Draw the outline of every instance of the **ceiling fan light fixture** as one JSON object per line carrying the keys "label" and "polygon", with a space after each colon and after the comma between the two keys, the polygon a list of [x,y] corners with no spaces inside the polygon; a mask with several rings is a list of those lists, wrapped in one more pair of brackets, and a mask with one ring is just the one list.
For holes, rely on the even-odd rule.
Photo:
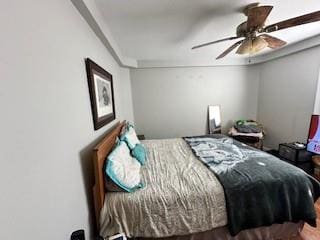
{"label": "ceiling fan light fixture", "polygon": [[268,46],[268,43],[261,37],[256,37],[252,40],[253,39],[248,39],[244,41],[238,49],[236,53],[239,54],[243,55],[244,54],[254,54],[262,50]]}
{"label": "ceiling fan light fixture", "polygon": [[245,54],[249,54],[251,50],[252,46],[252,40],[250,39],[246,39],[240,46],[237,51],[236,53],[241,55]]}
{"label": "ceiling fan light fixture", "polygon": [[260,37],[256,37],[252,42],[251,54],[252,53],[256,53],[262,50],[268,46],[267,40],[266,42],[262,37],[258,36]]}

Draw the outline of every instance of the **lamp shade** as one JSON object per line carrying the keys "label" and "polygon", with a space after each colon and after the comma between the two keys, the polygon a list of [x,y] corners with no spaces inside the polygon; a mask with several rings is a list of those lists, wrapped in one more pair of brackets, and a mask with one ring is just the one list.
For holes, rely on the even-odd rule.
{"label": "lamp shade", "polygon": [[240,46],[237,50],[236,54],[237,52],[237,54],[241,54],[241,55],[250,53],[250,51],[252,47],[252,40],[250,39],[246,39]]}
{"label": "lamp shade", "polygon": [[253,54],[258,52],[262,50],[268,46],[268,44],[262,37],[258,36],[253,39],[250,38],[245,40],[240,46],[237,51],[236,53],[239,54]]}
{"label": "lamp shade", "polygon": [[256,53],[262,50],[268,46],[268,44],[263,38],[259,36],[260,37],[256,37],[252,42],[252,46],[251,53]]}

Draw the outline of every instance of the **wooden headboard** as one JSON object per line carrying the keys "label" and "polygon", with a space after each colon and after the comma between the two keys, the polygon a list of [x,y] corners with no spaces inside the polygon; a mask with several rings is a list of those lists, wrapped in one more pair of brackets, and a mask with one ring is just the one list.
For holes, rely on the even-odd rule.
{"label": "wooden headboard", "polygon": [[99,224],[100,212],[103,206],[105,198],[105,178],[103,169],[105,162],[106,157],[111,151],[115,143],[116,139],[119,135],[123,126],[125,125],[125,121],[119,122],[111,130],[100,142],[93,150],[93,154],[94,170],[95,183],[93,189],[94,204],[95,210],[96,223],[99,230]]}

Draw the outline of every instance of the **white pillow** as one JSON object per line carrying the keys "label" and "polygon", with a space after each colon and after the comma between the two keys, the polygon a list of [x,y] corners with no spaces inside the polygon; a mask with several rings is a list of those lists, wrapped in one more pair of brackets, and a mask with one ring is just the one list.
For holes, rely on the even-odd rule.
{"label": "white pillow", "polygon": [[131,151],[132,150],[133,150],[136,145],[136,144],[140,144],[140,142],[137,136],[134,127],[130,125],[127,130],[120,138],[127,143]]}
{"label": "white pillow", "polygon": [[139,162],[130,155],[130,151],[126,143],[122,141],[119,141],[114,149],[107,158],[106,171],[107,176],[117,185],[122,189],[128,192],[132,192],[138,188],[142,187],[140,176],[140,170],[141,166]]}

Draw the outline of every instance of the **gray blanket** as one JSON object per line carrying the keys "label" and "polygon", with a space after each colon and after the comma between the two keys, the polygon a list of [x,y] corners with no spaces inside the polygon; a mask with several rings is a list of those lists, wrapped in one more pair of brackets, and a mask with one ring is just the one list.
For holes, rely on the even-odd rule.
{"label": "gray blanket", "polygon": [[320,196],[320,187],[319,182],[301,170],[268,154],[245,145],[230,138],[219,135],[209,135],[211,136],[190,137],[184,138],[195,154],[218,178],[224,189],[226,201],[228,220],[228,226],[231,234],[235,235],[242,230],[263,226],[267,226],[276,223],[305,221],[311,225],[316,227],[316,215],[314,207],[314,201]]}

